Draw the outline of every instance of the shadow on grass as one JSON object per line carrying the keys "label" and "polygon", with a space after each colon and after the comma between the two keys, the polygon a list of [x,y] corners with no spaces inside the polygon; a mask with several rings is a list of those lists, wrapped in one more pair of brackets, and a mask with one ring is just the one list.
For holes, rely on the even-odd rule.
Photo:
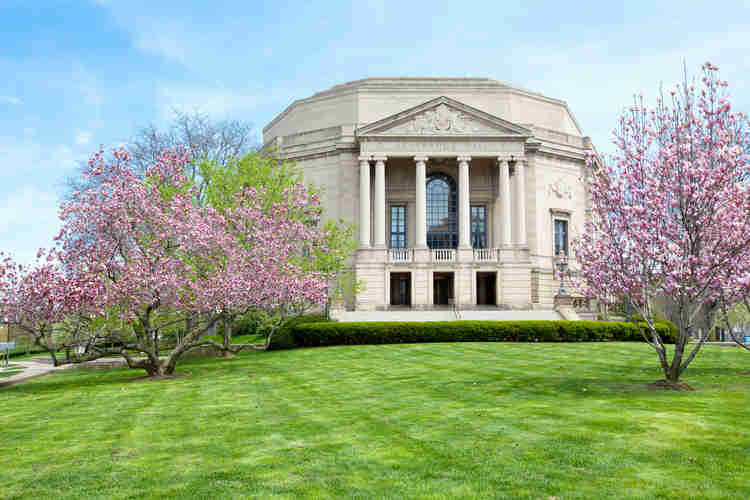
{"label": "shadow on grass", "polygon": [[[632,377],[604,378],[561,376],[550,373],[550,376],[514,376],[502,375],[456,381],[439,382],[446,387],[455,386],[457,391],[463,391],[475,388],[491,394],[495,392],[499,395],[503,395],[512,392],[514,396],[519,397],[548,398],[563,397],[583,400],[594,397],[598,399],[621,399],[624,395],[655,398],[671,397],[670,391],[662,391],[656,390],[650,385],[663,379],[658,373],[653,376],[647,376],[636,378]],[[710,390],[715,388],[706,381],[699,381],[694,384],[698,390],[704,389]]]}
{"label": "shadow on grass", "polygon": [[[436,373],[432,381],[424,380],[422,374],[385,374],[379,379],[381,384],[398,386],[402,384],[412,384],[416,379],[426,386],[434,385],[437,391],[444,392],[480,390],[501,395],[513,394],[518,397],[554,397],[561,396],[574,399],[585,399],[594,396],[598,399],[618,399],[626,395],[637,395],[652,398],[675,397],[673,391],[656,391],[648,385],[664,379],[658,367],[649,367],[614,364],[606,372],[607,376],[603,378],[567,376],[561,375],[563,367],[551,366],[533,376],[517,374],[510,374],[506,371],[465,373],[455,380],[447,373]],[[253,373],[265,376],[285,375],[295,368],[277,359],[287,351],[254,352],[249,350],[234,358],[206,357],[182,360],[178,363],[175,378],[151,381],[157,384],[198,384],[218,376],[249,377]],[[145,371],[141,369],[115,368],[104,369],[82,368],[59,372],[0,390],[10,394],[42,394],[79,388],[115,386],[144,379]],[[738,376],[742,370],[734,367],[690,367],[684,377],[698,390],[714,391],[721,390],[714,381],[718,377],[735,376],[739,384],[747,378]],[[316,367],[320,367],[321,359],[316,359]],[[332,364],[341,360],[330,358]]]}
{"label": "shadow on grass", "polygon": [[42,394],[72,389],[112,386],[133,382],[146,380],[164,384],[180,383],[198,378],[210,378],[218,374],[243,373],[243,366],[247,366],[247,358],[242,355],[235,358],[203,358],[189,359],[178,362],[174,377],[156,378],[149,380],[145,370],[125,367],[109,368],[74,368],[64,371],[59,371],[36,377],[20,383],[0,389],[5,394]]}

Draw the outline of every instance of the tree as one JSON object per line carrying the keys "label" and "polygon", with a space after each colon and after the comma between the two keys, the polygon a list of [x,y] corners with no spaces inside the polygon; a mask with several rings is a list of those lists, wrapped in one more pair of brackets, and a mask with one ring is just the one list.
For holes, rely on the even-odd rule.
{"label": "tree", "polygon": [[[94,311],[87,308],[92,303],[90,295],[96,288],[96,283],[87,282],[85,276],[72,276],[64,274],[55,262],[55,253],[39,250],[35,264],[26,266],[15,263],[10,256],[5,255],[0,262],[0,316],[4,317],[9,329],[13,326],[30,336],[34,343],[48,351],[55,366],[71,362],[90,361],[106,354],[94,350],[88,349],[86,343],[81,341],[81,334],[86,329],[88,341],[96,340],[96,334],[89,335],[92,331],[86,317]],[[69,350],[73,348],[76,355],[73,360],[60,360],[56,355],[61,349]],[[83,351],[78,351],[79,347],[84,347]]]}
{"label": "tree", "polygon": [[[730,304],[722,304],[722,309],[721,313],[717,319],[716,323],[720,326],[726,327],[733,341],[744,348],[750,350],[750,345],[744,343],[743,335],[750,327],[750,310],[744,300],[740,303]],[[743,333],[738,333],[738,330]]]}
{"label": "tree", "polygon": [[[288,187],[283,198],[266,208],[264,190],[247,187],[236,194],[232,207],[220,214],[215,208],[195,205],[196,188],[186,174],[185,166],[192,159],[185,149],[164,152],[142,177],[131,168],[129,152],[120,149],[108,160],[102,150],[91,159],[87,175],[103,177],[96,187],[77,194],[61,207],[62,228],[58,237],[57,259],[45,268],[53,278],[38,294],[49,304],[50,312],[44,315],[44,328],[83,316],[74,346],[90,349],[96,356],[116,354],[124,357],[129,367],[143,369],[151,376],[171,375],[182,354],[203,345],[223,346],[202,337],[230,311],[259,310],[282,315],[299,308],[324,303],[329,276],[306,268],[305,259],[314,249],[325,248],[325,236],[319,227],[319,200],[300,183]],[[9,311],[20,306],[18,284],[32,275],[19,273],[20,280],[5,280],[2,302]],[[183,333],[174,345],[165,348],[162,339],[164,330],[180,323]],[[93,328],[96,317],[108,320],[105,328]]]}
{"label": "tree", "polygon": [[[715,313],[717,300],[738,286],[738,279],[748,277],[747,247],[750,243],[750,198],[745,180],[750,172],[747,150],[747,120],[744,114],[733,112],[726,94],[727,83],[718,79],[716,66],[705,62],[700,90],[686,78],[665,97],[663,91],[654,109],[646,109],[642,95],[620,118],[614,141],[617,152],[606,162],[588,155],[592,214],[585,226],[585,232],[577,243],[576,253],[588,294],[605,302],[612,296],[626,297],[645,321],[646,327],[640,328],[645,340],[657,353],[668,386],[676,386],[681,375],[698,353],[709,335],[707,330],[685,357],[689,335],[697,323],[713,324],[704,318]],[[654,300],[660,297],[668,299],[679,332],[670,361],[666,345],[655,328]]]}
{"label": "tree", "polygon": [[[203,160],[200,164],[200,178],[204,180],[203,202],[223,214],[237,205],[237,194],[250,187],[263,190],[262,209],[268,211],[277,203],[286,199],[290,189],[303,183],[303,173],[292,163],[281,160],[273,153],[252,152],[240,157],[230,157],[223,164],[213,160]],[[355,292],[360,287],[347,263],[357,245],[353,227],[342,220],[328,220],[323,227],[324,244],[313,247],[311,252],[307,253],[301,263],[307,270],[330,277],[327,299]],[[230,353],[233,319],[246,312],[242,310],[227,311],[223,323],[223,350]],[[314,219],[305,213],[292,213],[288,215],[305,224],[318,224],[322,210],[318,204]],[[317,202],[321,193],[313,186],[308,184],[307,189]],[[267,337],[266,346],[270,344],[274,328]],[[277,327],[282,316],[270,324]]]}
{"label": "tree", "polygon": [[[224,165],[232,158],[237,158],[255,150],[257,145],[253,135],[254,128],[249,122],[238,120],[213,120],[209,115],[196,110],[191,113],[172,109],[172,122],[164,129],[160,129],[153,123],[140,128],[124,147],[129,151],[133,168],[137,174],[142,175],[154,164],[164,150],[185,146],[192,150],[191,160],[185,164],[186,175],[198,185],[198,197],[202,196],[202,191],[205,186],[205,178],[201,177],[200,166],[203,162],[212,162],[218,165]],[[102,182],[103,176],[92,177],[85,175],[88,165],[83,161],[78,172],[65,181],[67,200],[77,191],[82,192],[95,187],[94,182]]]}
{"label": "tree", "polygon": [[199,197],[205,184],[200,177],[200,164],[206,161],[224,166],[230,159],[240,157],[256,149],[256,144],[252,137],[253,126],[249,123],[237,120],[213,121],[209,115],[196,111],[189,113],[173,109],[173,120],[167,131],[160,131],[153,123],[139,130],[127,147],[131,155],[133,165],[136,171],[143,173],[152,165],[163,151],[180,146],[191,148],[192,158],[186,165],[186,175],[198,185]]}

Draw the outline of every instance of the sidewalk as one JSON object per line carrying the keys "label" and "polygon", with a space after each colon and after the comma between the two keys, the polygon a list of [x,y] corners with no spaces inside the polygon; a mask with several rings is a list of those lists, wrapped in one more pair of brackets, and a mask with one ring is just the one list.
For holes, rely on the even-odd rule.
{"label": "sidewalk", "polygon": [[21,372],[6,378],[0,378],[0,387],[4,387],[16,384],[35,377],[43,376],[55,371],[67,368],[69,366],[55,367],[50,364],[41,363],[31,360],[26,360],[22,361],[14,361],[10,362],[9,367],[15,366],[24,368]]}
{"label": "sidewalk", "polygon": [[63,365],[57,367],[53,366],[49,358],[34,358],[30,360],[16,361],[10,361],[9,367],[23,367],[23,371],[6,378],[0,378],[0,388],[14,385],[39,376],[44,376],[56,371],[79,368],[109,368],[122,366],[125,364],[125,360],[121,358],[102,358],[84,363]]}

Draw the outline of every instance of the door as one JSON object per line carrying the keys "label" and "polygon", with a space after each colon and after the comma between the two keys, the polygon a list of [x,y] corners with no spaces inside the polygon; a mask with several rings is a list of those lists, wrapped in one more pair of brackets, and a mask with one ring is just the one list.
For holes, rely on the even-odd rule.
{"label": "door", "polygon": [[391,273],[391,282],[390,286],[391,300],[391,305],[396,306],[410,306],[411,304],[410,292],[411,288],[411,273]]}
{"label": "door", "polygon": [[496,272],[478,272],[476,275],[477,305],[496,305]]}
{"label": "door", "polygon": [[435,273],[433,277],[433,301],[434,305],[450,305],[450,299],[453,299],[453,273]]}

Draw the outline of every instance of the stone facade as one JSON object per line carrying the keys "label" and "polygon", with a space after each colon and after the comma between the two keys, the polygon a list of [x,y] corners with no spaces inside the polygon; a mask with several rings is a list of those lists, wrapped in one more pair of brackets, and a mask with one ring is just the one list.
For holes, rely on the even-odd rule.
{"label": "stone facade", "polygon": [[[352,262],[357,278],[365,283],[364,290],[347,305],[358,310],[377,310],[406,306],[420,310],[451,305],[464,309],[485,305],[511,309],[552,309],[556,287],[553,270],[556,233],[558,249],[582,231],[587,204],[584,151],[593,148],[564,102],[489,79],[475,78],[371,78],[344,84],[296,101],[264,128],[265,148],[275,148],[281,157],[298,162],[308,180],[324,189],[323,202],[327,218],[341,218],[359,226],[360,246]],[[445,196],[429,183],[437,180],[454,188]],[[444,218],[436,216],[444,207],[438,203],[446,203]]]}

